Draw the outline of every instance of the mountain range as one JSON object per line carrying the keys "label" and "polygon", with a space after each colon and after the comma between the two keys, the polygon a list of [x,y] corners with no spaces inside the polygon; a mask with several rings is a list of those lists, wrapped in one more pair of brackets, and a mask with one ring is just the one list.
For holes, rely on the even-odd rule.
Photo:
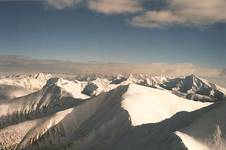
{"label": "mountain range", "polygon": [[224,116],[226,109],[226,89],[199,77],[192,75],[174,78],[163,76],[149,76],[143,75],[135,76],[131,75],[127,76],[120,75],[108,77],[87,77],[63,78],[48,74],[39,73],[28,75],[6,75],[0,76],[0,149],[5,150],[76,150],[141,150],[167,150],[210,150],[214,149],[221,150],[226,150],[226,121]]}

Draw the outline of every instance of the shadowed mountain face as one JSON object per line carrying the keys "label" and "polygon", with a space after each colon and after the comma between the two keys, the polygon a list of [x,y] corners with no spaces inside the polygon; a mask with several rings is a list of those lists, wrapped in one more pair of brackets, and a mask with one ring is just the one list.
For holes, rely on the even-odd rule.
{"label": "shadowed mountain face", "polygon": [[[26,95],[11,99],[6,99],[0,103],[0,149],[13,150],[47,150],[60,149],[71,150],[75,149],[82,150],[92,150],[96,149],[101,150],[137,150],[142,149],[167,150],[185,150],[187,149],[196,150],[198,146],[224,149],[217,144],[217,142],[224,146],[225,135],[219,133],[225,133],[224,125],[225,121],[223,117],[224,111],[224,100],[216,96],[217,92],[224,94],[225,90],[218,86],[193,75],[175,79],[163,77],[150,77],[142,76],[138,78],[133,76],[125,77],[120,75],[115,77],[105,78],[84,79],[81,81],[75,79],[71,80],[67,80],[60,78],[47,78],[44,73],[41,79],[36,76],[22,76],[18,77],[10,76],[0,79],[0,82],[9,83],[13,87],[20,86],[24,88],[39,87],[34,84],[43,85],[43,87]],[[193,101],[194,97],[188,100],[188,94],[200,95],[198,101]],[[212,122],[211,126],[202,129],[203,123],[207,123]],[[2,88],[9,93],[13,93],[11,88],[5,88],[5,84]],[[33,81],[28,84],[33,86],[23,86],[28,81]],[[209,116],[213,118],[213,115],[218,116],[210,121]],[[214,140],[210,137],[220,135]],[[206,102],[211,99],[212,103]],[[205,133],[207,133],[203,136],[199,136]]]}

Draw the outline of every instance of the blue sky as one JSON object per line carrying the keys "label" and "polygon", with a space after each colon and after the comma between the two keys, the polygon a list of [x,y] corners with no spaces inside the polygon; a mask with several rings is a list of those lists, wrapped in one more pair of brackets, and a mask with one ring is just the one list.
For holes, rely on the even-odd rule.
{"label": "blue sky", "polygon": [[[220,13],[225,9],[220,7],[225,3],[224,0],[216,0],[216,4],[212,4],[209,0],[205,1],[205,3],[192,0],[183,0],[183,4],[177,0],[121,0],[123,1],[116,0],[113,2],[109,0],[47,0],[43,1],[0,1],[0,54],[21,55],[29,56],[40,59],[55,59],[68,60],[76,62],[88,62],[92,61],[103,62],[142,63],[162,62],[167,63],[189,63],[224,67],[226,64],[226,16],[217,17]],[[181,12],[181,8],[187,11]],[[207,12],[203,14],[203,9]],[[197,10],[190,12],[195,8]]]}

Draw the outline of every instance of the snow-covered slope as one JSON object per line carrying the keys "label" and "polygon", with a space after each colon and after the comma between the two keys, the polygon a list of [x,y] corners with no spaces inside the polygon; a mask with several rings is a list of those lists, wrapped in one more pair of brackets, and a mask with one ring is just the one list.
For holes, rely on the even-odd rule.
{"label": "snow-covered slope", "polygon": [[[71,80],[71,81],[60,78],[52,78],[47,80],[42,88],[34,92],[24,96],[0,102],[0,149],[13,150],[75,150],[92,150],[96,149],[101,150],[147,150],[151,149],[158,150],[186,150],[187,147],[192,150],[198,149],[203,150],[217,149],[224,150],[225,141],[224,136],[226,123],[224,118],[225,104],[225,100],[217,101],[215,103],[194,101],[186,99],[188,94],[193,93],[212,98],[208,93],[209,87],[215,93],[218,89],[221,93],[224,89],[196,77],[195,76],[175,79],[171,79],[164,77],[155,77],[141,76],[139,79],[131,75],[128,77],[119,76],[111,79],[99,78],[92,80],[85,81]],[[185,97],[173,92],[177,91],[187,95]],[[36,84],[34,81],[29,83]]]}
{"label": "snow-covered slope", "polygon": [[[60,149],[64,147],[68,147],[70,145],[76,149],[85,149],[104,137],[101,136],[108,136],[109,131],[111,128],[114,134],[118,134],[124,131],[124,130],[121,131],[118,129],[123,128],[122,123],[128,122],[125,126],[126,128],[129,127],[129,122],[128,117],[127,112],[120,107],[120,99],[121,95],[126,91],[126,87],[121,87],[109,93],[104,93],[93,99],[85,102],[84,103],[66,110],[58,112],[48,117],[39,120],[40,124],[34,127],[24,135],[24,137],[20,138],[21,141],[17,143],[17,149],[52,149],[50,148]],[[25,123],[21,123],[17,126],[21,126]],[[10,134],[8,137],[4,137],[7,139],[10,138]],[[113,128],[118,125],[118,128]],[[38,122],[35,119],[34,122]],[[14,128],[18,128],[15,125]]]}
{"label": "snow-covered slope", "polygon": [[156,123],[161,121],[167,118],[169,118],[178,112],[183,111],[193,111],[209,105],[211,103],[205,103],[199,102],[189,101],[183,98],[178,97],[170,92],[166,90],[161,90],[137,85],[133,84],[135,85],[130,85],[128,90],[126,94],[122,96],[124,96],[124,100],[122,102],[124,110],[125,109],[129,112],[133,125],[139,125],[149,123]]}
{"label": "snow-covered slope", "polygon": [[[208,103],[194,102],[185,100],[174,95],[167,91],[146,87],[134,84],[127,86],[121,86],[107,93],[104,93],[79,105],[52,115],[39,121],[41,123],[27,132],[18,144],[17,149],[48,149],[52,148],[83,149],[93,149],[98,148],[103,149],[110,144],[126,133],[126,131],[135,126],[147,123],[153,123],[160,122],[171,117],[176,113],[180,111],[192,111],[209,105]],[[20,126],[25,123],[22,123],[17,125]],[[158,97],[159,93],[163,96]],[[7,139],[10,137],[4,137]]]}

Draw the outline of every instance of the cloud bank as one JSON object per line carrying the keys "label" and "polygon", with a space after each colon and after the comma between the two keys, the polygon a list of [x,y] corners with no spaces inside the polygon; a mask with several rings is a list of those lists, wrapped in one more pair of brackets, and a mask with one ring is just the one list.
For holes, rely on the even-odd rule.
{"label": "cloud bank", "polygon": [[218,69],[205,66],[201,66],[190,64],[172,64],[162,63],[140,64],[131,64],[109,63],[78,63],[66,61],[54,60],[40,60],[27,57],[12,55],[0,55],[0,74],[9,73],[17,73],[40,72],[57,73],[80,74],[102,74],[106,75],[129,74],[140,74],[162,75],[160,74],[171,76],[180,76],[184,75],[193,74],[199,75],[205,77],[217,77],[222,76],[226,77],[225,69]]}
{"label": "cloud bank", "polygon": [[75,7],[81,3],[85,4],[82,6],[92,11],[93,11],[107,15],[117,15],[122,14],[129,13],[133,14],[129,20],[131,25],[141,27],[147,27],[152,28],[176,25],[191,26],[196,26],[198,27],[211,25],[217,23],[226,23],[226,12],[225,14],[226,6],[226,0],[198,0],[200,1],[194,0],[160,0],[163,1],[165,5],[160,8],[146,8],[145,6],[148,2],[151,6],[154,1],[156,4],[156,0],[44,0],[45,4],[54,8],[58,9],[62,9],[70,7]]}

